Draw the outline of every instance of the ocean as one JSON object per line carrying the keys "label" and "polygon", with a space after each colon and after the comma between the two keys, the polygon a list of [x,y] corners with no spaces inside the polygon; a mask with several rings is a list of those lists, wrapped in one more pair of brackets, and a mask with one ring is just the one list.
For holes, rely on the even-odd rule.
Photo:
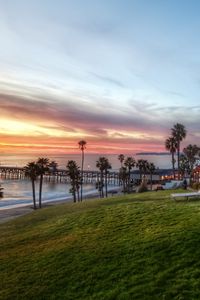
{"label": "ocean", "polygon": [[[9,166],[24,167],[28,162],[37,160],[39,156],[40,157],[49,157],[50,161],[55,160],[58,164],[58,168],[62,168],[65,169],[67,164],[68,160],[75,160],[80,167],[81,163],[81,154],[51,155],[29,155],[25,154],[19,155],[8,155],[0,154],[0,165]],[[120,167],[120,163],[118,159],[118,154],[88,154],[85,150],[85,154],[84,169],[87,170],[96,170],[96,162],[101,155],[107,157],[112,166],[112,170],[117,171]],[[171,155],[148,155],[130,155],[125,156],[133,156],[136,160],[141,159],[145,159],[155,164],[156,168],[162,168],[166,169],[171,167]]]}
{"label": "ocean", "polygon": [[[4,197],[0,199],[0,210],[4,209],[11,208],[28,205],[32,205],[32,191],[31,182],[28,180],[6,180],[2,178],[0,180],[1,185],[4,189]],[[54,183],[44,182],[43,187],[43,203],[54,201],[58,201],[66,199],[66,201],[72,201],[72,197],[69,191],[71,185],[63,183]],[[96,166],[96,162],[100,156],[104,156],[108,158],[112,166],[112,170],[115,171],[119,170],[120,164],[117,154],[108,154],[104,155],[100,154],[88,154],[85,151],[85,155],[84,170],[97,170]],[[33,155],[0,155],[0,166],[8,166],[23,167],[29,162],[37,160],[39,156]],[[137,160],[142,158],[154,163],[156,167],[163,168],[171,168],[171,155],[132,155]],[[67,154],[65,155],[50,155],[46,156],[42,155],[39,157],[48,157],[50,161],[55,160],[58,164],[58,168],[65,169],[67,164],[68,160],[75,160],[80,167],[81,163],[81,154]],[[97,192],[94,185],[90,184],[85,184],[83,188],[84,197],[86,197]],[[36,191],[38,191],[38,182],[36,185]]]}

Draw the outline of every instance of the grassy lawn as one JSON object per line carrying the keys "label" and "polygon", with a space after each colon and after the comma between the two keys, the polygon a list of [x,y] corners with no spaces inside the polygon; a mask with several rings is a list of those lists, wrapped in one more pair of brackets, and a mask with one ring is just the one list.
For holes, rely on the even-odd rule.
{"label": "grassy lawn", "polygon": [[167,191],[158,191],[100,200],[91,200],[78,204],[66,204],[49,207],[0,225],[0,299],[79,299],[83,300],[98,299],[104,300],[145,299],[159,300],[176,299],[181,300],[200,299],[200,201],[172,201],[169,196],[171,192]]}

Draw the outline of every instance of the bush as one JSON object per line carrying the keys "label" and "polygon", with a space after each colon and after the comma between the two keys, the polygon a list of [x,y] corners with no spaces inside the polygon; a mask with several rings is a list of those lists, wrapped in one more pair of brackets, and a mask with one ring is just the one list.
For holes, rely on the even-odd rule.
{"label": "bush", "polygon": [[195,182],[192,184],[192,188],[195,190],[199,190],[200,188],[200,183],[199,182]]}

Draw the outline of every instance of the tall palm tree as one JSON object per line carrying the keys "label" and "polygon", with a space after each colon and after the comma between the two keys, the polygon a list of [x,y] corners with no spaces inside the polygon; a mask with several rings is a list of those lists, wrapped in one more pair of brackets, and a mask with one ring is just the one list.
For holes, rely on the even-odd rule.
{"label": "tall palm tree", "polygon": [[86,148],[86,144],[88,143],[84,140],[82,140],[78,142],[78,144],[82,154],[81,170],[81,187],[80,185],[81,189],[81,196],[80,198],[82,202],[83,185],[83,175],[84,159],[84,151]]}
{"label": "tall palm tree", "polygon": [[80,184],[81,180],[80,169],[76,162],[72,160],[69,160],[66,167],[67,169],[67,174],[70,178],[71,187],[70,192],[71,192],[73,196],[74,201],[75,203],[78,198],[78,202],[79,200],[79,192]]}
{"label": "tall palm tree", "polygon": [[118,160],[119,160],[121,164],[121,169],[123,167],[123,163],[125,159],[125,158],[124,154],[120,154],[119,156],[118,154]]}
{"label": "tall palm tree", "polygon": [[177,145],[177,155],[178,171],[178,177],[180,180],[180,145],[181,141],[185,138],[187,133],[184,125],[183,125],[179,123],[178,123],[174,125],[172,129],[171,127],[172,136],[176,139]]}
{"label": "tall palm tree", "polygon": [[100,172],[100,182],[98,184],[100,195],[101,198],[105,197],[104,196],[103,186],[104,186],[103,174],[104,170],[104,161],[105,157],[99,157],[99,159],[100,160],[96,161],[96,167],[99,168]]}
{"label": "tall palm tree", "polygon": [[108,160],[107,158],[103,157],[99,157],[99,159],[96,163],[96,167],[99,168],[100,172],[100,181],[99,185],[100,195],[103,199],[104,195],[104,188],[103,190],[104,184],[104,173],[105,175],[105,188],[106,198],[107,196],[107,178],[108,170],[111,169],[111,165]]}
{"label": "tall palm tree", "polygon": [[130,177],[131,170],[136,164],[135,159],[132,157],[127,157],[124,162],[124,166],[128,169],[128,193],[130,190],[130,179],[131,175]]}
{"label": "tall palm tree", "polygon": [[175,179],[175,162],[176,162],[175,158],[175,154],[178,146],[177,141],[174,136],[170,136],[172,137],[168,137],[165,142],[165,146],[166,150],[167,150],[171,153],[172,159],[172,164],[173,176]]}
{"label": "tall palm tree", "polygon": [[107,185],[107,176],[109,172],[108,170],[112,168],[111,164],[110,163],[106,157],[106,159],[104,165],[105,179],[105,190],[106,198],[108,196]]}
{"label": "tall palm tree", "polygon": [[143,159],[139,159],[136,164],[136,165],[140,172],[140,182],[142,179],[142,175],[145,176],[148,169],[148,161]]}
{"label": "tall palm tree", "polygon": [[126,188],[128,177],[127,169],[124,165],[124,167],[121,167],[119,171],[119,178],[122,182],[123,186],[123,191],[125,195],[126,191]]}
{"label": "tall palm tree", "polygon": [[36,204],[35,187],[35,182],[39,174],[39,172],[38,165],[34,162],[30,162],[24,167],[25,175],[26,177],[30,178],[32,185],[33,202],[34,209],[36,209],[37,208]]}
{"label": "tall palm tree", "polygon": [[39,187],[39,208],[43,207],[42,206],[42,194],[43,178],[44,174],[48,171],[49,171],[49,159],[47,158],[38,158],[37,162],[36,162],[38,166],[40,178]]}

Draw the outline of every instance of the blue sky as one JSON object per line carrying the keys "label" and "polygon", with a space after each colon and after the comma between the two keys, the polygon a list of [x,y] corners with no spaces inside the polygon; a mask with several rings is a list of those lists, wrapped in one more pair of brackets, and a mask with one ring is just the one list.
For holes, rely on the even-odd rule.
{"label": "blue sky", "polygon": [[[200,77],[199,73],[200,61],[200,21],[199,17],[200,9],[200,1],[166,1],[162,0],[142,1],[87,0],[83,1],[53,1],[49,0],[33,1],[8,0],[0,2],[0,34],[1,38],[0,57],[0,108],[3,113],[0,128],[1,137],[4,141],[1,147],[29,147],[28,138],[32,138],[38,146],[38,151],[48,146],[47,135],[50,139],[59,138],[58,146],[66,148],[64,140],[69,142],[69,151],[73,149],[73,144],[77,139],[84,138],[90,142],[92,152],[98,147],[104,152],[116,152],[123,150],[120,146],[123,142],[125,152],[145,150],[164,150],[163,142],[170,132],[170,128],[177,122],[183,123],[188,131],[186,144],[199,142],[199,111]],[[13,126],[19,130],[13,131]],[[39,143],[40,138],[45,143]],[[52,151],[59,150],[53,147]]]}

